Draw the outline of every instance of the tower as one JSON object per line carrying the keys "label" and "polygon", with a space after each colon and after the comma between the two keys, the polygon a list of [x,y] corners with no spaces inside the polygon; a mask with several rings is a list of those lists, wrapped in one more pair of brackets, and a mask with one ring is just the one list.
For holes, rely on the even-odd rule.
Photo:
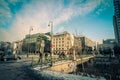
{"label": "tower", "polygon": [[113,23],[115,35],[115,39],[118,46],[119,45],[120,47],[120,0],[114,0],[114,10]]}

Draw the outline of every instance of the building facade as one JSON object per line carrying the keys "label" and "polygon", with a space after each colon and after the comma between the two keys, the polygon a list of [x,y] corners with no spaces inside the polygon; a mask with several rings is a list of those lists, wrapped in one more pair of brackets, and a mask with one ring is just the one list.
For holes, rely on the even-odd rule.
{"label": "building facade", "polygon": [[88,54],[88,52],[89,50],[93,50],[95,46],[95,42],[86,37],[81,37],[82,45],[83,52],[85,52],[86,54],[86,50]]}
{"label": "building facade", "polygon": [[54,54],[59,54],[63,52],[63,53],[67,54],[72,53],[72,52],[74,48],[78,51],[79,48],[80,50],[81,46],[81,41],[76,37],[69,33],[65,31],[65,32],[58,34],[54,35],[53,38],[52,42],[53,48],[52,47],[53,51]]}
{"label": "building facade", "polygon": [[[27,34],[23,40],[23,44],[22,49],[24,52],[29,52],[34,53],[38,52],[37,53],[41,51],[41,52],[46,51],[46,52],[50,51],[49,47],[50,43],[50,33],[38,33],[36,34],[28,35]],[[42,48],[42,49],[41,50],[41,48]],[[43,50],[43,48],[44,48],[44,49]]]}
{"label": "building facade", "polygon": [[99,44],[98,47],[99,53],[103,54],[107,55],[105,54],[111,55],[115,54],[114,53],[115,39],[105,39],[107,40],[103,40],[103,44]]}
{"label": "building facade", "polygon": [[68,53],[70,48],[74,45],[74,36],[70,34],[67,32],[62,32],[64,33],[57,34],[53,36],[52,44],[53,48],[51,49],[53,49],[53,53],[56,54],[62,53],[63,52],[67,54]]}
{"label": "building facade", "polygon": [[105,39],[107,40],[103,40],[103,44],[99,44],[98,46],[99,50],[100,48],[105,49],[109,49],[107,48],[112,49],[113,49],[115,45],[115,39]]}
{"label": "building facade", "polygon": [[114,0],[114,10],[113,23],[115,35],[116,42],[120,47],[120,0]]}
{"label": "building facade", "polygon": [[21,54],[22,53],[22,49],[23,41],[21,40],[22,41],[17,41],[13,42],[13,54]]}

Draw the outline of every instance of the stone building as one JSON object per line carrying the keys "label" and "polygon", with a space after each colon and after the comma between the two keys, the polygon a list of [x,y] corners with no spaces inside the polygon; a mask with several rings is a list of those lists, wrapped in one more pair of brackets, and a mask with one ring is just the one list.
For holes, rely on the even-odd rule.
{"label": "stone building", "polygon": [[95,46],[95,42],[86,37],[80,37],[82,42],[82,49],[83,53],[89,53],[90,52],[91,54],[91,50],[93,50]]}
{"label": "stone building", "polygon": [[[79,38],[75,37],[71,34],[65,31],[65,32],[57,34],[53,36],[53,41],[52,39],[53,43],[52,41],[53,49],[53,53],[55,54],[59,54],[63,52],[63,53],[68,54],[70,53],[72,49],[77,47],[78,48],[80,48],[81,44],[81,42],[77,39]],[[79,46],[80,47],[78,47],[78,46]]]}
{"label": "stone building", "polygon": [[44,45],[44,51],[50,51],[49,47],[50,43],[50,33],[38,33],[36,34],[28,35],[27,34],[23,40],[23,44],[22,48],[24,52],[28,52],[35,53],[39,51],[40,51],[41,45]]}

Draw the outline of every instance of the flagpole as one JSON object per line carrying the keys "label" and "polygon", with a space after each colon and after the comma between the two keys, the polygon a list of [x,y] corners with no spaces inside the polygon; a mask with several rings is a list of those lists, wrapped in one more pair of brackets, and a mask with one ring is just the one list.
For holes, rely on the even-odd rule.
{"label": "flagpole", "polygon": [[50,53],[51,63],[50,67],[51,66],[53,65],[52,56],[53,55],[52,48],[53,47],[52,44],[53,32],[53,22],[51,20],[48,25],[49,27],[50,25],[51,31],[51,40],[50,49]]}

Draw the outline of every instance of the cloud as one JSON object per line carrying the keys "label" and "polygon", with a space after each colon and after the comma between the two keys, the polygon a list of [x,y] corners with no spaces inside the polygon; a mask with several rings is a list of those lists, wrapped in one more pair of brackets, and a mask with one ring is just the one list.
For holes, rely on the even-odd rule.
{"label": "cloud", "polygon": [[8,6],[8,2],[7,4],[4,0],[0,0],[0,27],[6,27],[6,26],[9,22],[9,21],[11,18],[12,17],[11,14],[10,10]]}
{"label": "cloud", "polygon": [[[51,0],[51,2],[50,2],[47,0],[33,0],[28,4],[24,4],[20,10],[16,12],[15,16],[14,17],[13,21],[10,26],[9,32],[8,34],[5,30],[1,33],[4,35],[0,35],[5,39],[7,39],[3,37],[7,34],[11,35],[9,36],[15,35],[11,38],[14,39],[11,41],[16,40],[22,39],[26,36],[25,35],[29,33],[29,29],[32,25],[34,30],[30,32],[32,33],[30,34],[37,33],[41,33],[50,31],[50,28],[48,26],[49,21],[53,21],[54,27],[56,27],[64,22],[68,22],[70,20],[74,17],[79,15],[82,16],[86,15],[92,12],[96,7],[100,5],[102,0],[87,0],[84,2],[83,2],[84,0],[81,1],[71,0],[72,1],[68,3],[66,8],[65,5],[67,5],[62,3],[64,2],[61,0]],[[6,5],[6,8],[10,11],[6,12],[6,14],[10,14],[9,17],[11,17],[11,13],[9,8],[7,3]],[[18,0],[11,0],[10,2],[15,4]],[[61,30],[65,28],[63,27],[59,29]],[[1,0],[3,1],[5,0]],[[77,6],[76,4],[77,2]]]}
{"label": "cloud", "polygon": [[0,0],[0,27],[4,28],[8,28],[11,24],[15,17],[17,12],[22,8],[23,5],[24,7],[24,3],[25,4],[27,0],[21,0],[23,1],[17,0]]}
{"label": "cloud", "polygon": [[101,8],[97,10],[96,13],[98,15],[106,8],[101,9]]}
{"label": "cloud", "polygon": [[101,0],[101,4],[99,5],[103,5],[96,8],[96,14],[99,15],[108,8],[112,6],[110,5],[113,5],[113,1],[112,0],[108,0],[104,1],[106,0]]}
{"label": "cloud", "polygon": [[2,28],[1,30],[0,28],[0,34],[1,32],[0,37],[0,41],[13,41],[13,37],[15,36],[11,36],[10,32]]}

